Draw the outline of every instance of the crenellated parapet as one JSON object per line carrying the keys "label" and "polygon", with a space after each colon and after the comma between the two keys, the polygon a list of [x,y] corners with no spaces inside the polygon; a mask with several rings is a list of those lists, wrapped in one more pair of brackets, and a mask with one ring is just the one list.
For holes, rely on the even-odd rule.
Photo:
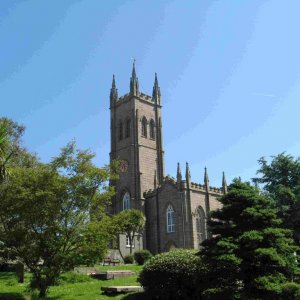
{"label": "crenellated parapet", "polygon": [[144,198],[151,198],[155,196],[157,192],[157,191],[159,188],[155,189],[151,190],[153,189],[151,189],[143,193]]}
{"label": "crenellated parapet", "polygon": [[[143,193],[144,198],[150,198],[156,195],[156,193],[160,191],[164,184],[170,184],[177,189],[182,188],[183,190],[187,190],[188,189],[188,185],[186,180],[181,180],[179,183],[174,177],[167,175],[164,179],[162,185],[159,186],[155,189],[151,189]],[[205,184],[196,183],[191,181],[189,190],[196,192],[200,192],[205,193],[207,192],[207,188]],[[209,186],[208,188],[208,192],[215,195],[219,196],[225,193],[222,187],[217,187]]]}
{"label": "crenellated parapet", "polygon": [[[142,93],[141,93],[137,96],[134,97],[142,101],[148,102],[148,103],[153,105],[155,104],[152,97],[146,94]],[[133,96],[129,93],[127,93],[117,99],[116,102],[116,104],[117,106],[125,102],[130,100],[132,97]]]}
{"label": "crenellated parapet", "polygon": [[[205,193],[206,189],[206,185],[204,184],[202,184],[191,182],[191,189],[193,190],[200,191],[204,191]],[[209,186],[208,189],[209,192],[213,193],[222,194],[223,192],[223,188],[221,188]]]}
{"label": "crenellated parapet", "polygon": [[117,102],[122,102],[128,100],[130,98],[130,94],[128,93],[127,93],[122,96],[118,98]]}

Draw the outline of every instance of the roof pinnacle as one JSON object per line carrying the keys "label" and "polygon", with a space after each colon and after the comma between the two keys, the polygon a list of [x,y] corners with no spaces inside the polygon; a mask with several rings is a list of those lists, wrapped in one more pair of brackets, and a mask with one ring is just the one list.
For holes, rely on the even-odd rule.
{"label": "roof pinnacle", "polygon": [[182,177],[181,170],[179,162],[177,164],[177,181],[178,183],[182,181]]}
{"label": "roof pinnacle", "polygon": [[190,182],[191,176],[188,162],[186,162],[186,181],[189,182]]}
{"label": "roof pinnacle", "polygon": [[136,60],[134,58],[133,62],[132,73],[132,78],[136,78],[135,64]]}
{"label": "roof pinnacle", "polygon": [[111,107],[112,107],[114,102],[118,100],[118,91],[116,87],[115,79],[115,75],[113,75],[112,84],[112,86],[110,92],[110,97]]}
{"label": "roof pinnacle", "polygon": [[153,89],[152,97],[155,103],[156,103],[160,104],[161,93],[160,92],[160,88],[158,84],[157,73],[155,73],[155,77]]}
{"label": "roof pinnacle", "polygon": [[227,184],[224,171],[223,170],[222,179],[222,185],[223,193],[226,194],[227,192]]}
{"label": "roof pinnacle", "polygon": [[138,96],[139,94],[139,86],[138,79],[136,75],[135,64],[136,60],[134,58],[132,70],[132,75],[130,81],[130,94],[134,96]]}
{"label": "roof pinnacle", "polygon": [[204,178],[204,182],[205,186],[209,187],[209,177],[208,176],[207,169],[205,166]]}

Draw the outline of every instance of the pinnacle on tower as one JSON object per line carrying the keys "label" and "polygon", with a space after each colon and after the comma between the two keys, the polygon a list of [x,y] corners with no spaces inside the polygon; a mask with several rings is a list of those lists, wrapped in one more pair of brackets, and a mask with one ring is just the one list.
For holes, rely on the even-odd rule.
{"label": "pinnacle on tower", "polygon": [[179,162],[178,161],[177,168],[177,181],[178,185],[182,180],[182,177],[181,170]]}
{"label": "pinnacle on tower", "polygon": [[115,78],[114,74],[113,76],[112,85],[110,92],[110,98],[111,106],[112,106],[114,102],[118,100],[118,91],[116,87]]}
{"label": "pinnacle on tower", "polygon": [[113,73],[112,87],[112,89],[115,89],[116,87],[115,80],[115,76]]}
{"label": "pinnacle on tower", "polygon": [[227,184],[225,176],[225,174],[223,171],[222,180],[222,185],[223,193],[226,194],[227,192]]}
{"label": "pinnacle on tower", "polygon": [[157,104],[157,103],[160,104],[160,96],[161,98],[160,88],[158,84],[157,73],[155,73],[155,79],[153,89],[152,97],[153,101]]}
{"label": "pinnacle on tower", "polygon": [[139,88],[138,79],[136,75],[135,66],[135,61],[134,59],[132,71],[132,75],[130,81],[130,94],[134,96],[138,96],[139,94]]}
{"label": "pinnacle on tower", "polygon": [[207,169],[205,166],[204,179],[204,184],[206,187],[206,189],[209,189],[209,179],[207,171]]}
{"label": "pinnacle on tower", "polygon": [[186,172],[185,177],[186,175],[186,181],[188,187],[190,184],[191,176],[188,162],[186,162]]}

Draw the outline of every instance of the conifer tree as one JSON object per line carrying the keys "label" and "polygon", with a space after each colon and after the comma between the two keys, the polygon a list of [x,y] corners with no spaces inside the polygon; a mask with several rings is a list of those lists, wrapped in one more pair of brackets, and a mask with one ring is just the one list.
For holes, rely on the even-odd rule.
{"label": "conifer tree", "polygon": [[[287,295],[283,296],[285,286],[291,282],[297,272],[297,264],[295,254],[297,248],[293,241],[291,231],[281,227],[282,221],[277,217],[276,209],[272,208],[272,202],[270,198],[259,194],[259,190],[248,183],[243,183],[239,180],[235,180],[229,187],[229,192],[221,198],[222,208],[211,213],[210,227],[212,234],[212,238],[203,243],[201,254],[208,267],[203,295],[207,299],[287,299]],[[296,283],[294,288],[299,289]]]}
{"label": "conifer tree", "polygon": [[274,199],[274,206],[277,208],[279,217],[283,219],[283,226],[294,231],[293,232],[294,238],[299,247],[300,243],[300,158],[295,158],[284,153],[278,155],[271,158],[273,159],[269,162],[263,157],[258,160],[261,168],[256,172],[261,176],[257,178],[253,178],[253,181],[257,183],[263,184],[263,190]]}

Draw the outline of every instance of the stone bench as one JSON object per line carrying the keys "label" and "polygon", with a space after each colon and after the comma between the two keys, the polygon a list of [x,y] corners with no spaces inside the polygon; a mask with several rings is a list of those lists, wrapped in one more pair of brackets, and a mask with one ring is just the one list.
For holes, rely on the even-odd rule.
{"label": "stone bench", "polygon": [[116,265],[120,264],[120,260],[116,258],[113,258],[108,257],[104,258],[103,262],[103,266],[106,265]]}
{"label": "stone bench", "polygon": [[117,278],[128,277],[136,274],[135,273],[135,272],[130,271],[126,270],[115,270],[113,271],[98,272],[92,273],[89,275],[93,278],[94,278],[102,280],[114,279]]}
{"label": "stone bench", "polygon": [[138,292],[142,292],[144,291],[143,287],[139,286],[108,286],[106,287],[101,287],[101,291],[106,294],[117,294],[121,293]]}

